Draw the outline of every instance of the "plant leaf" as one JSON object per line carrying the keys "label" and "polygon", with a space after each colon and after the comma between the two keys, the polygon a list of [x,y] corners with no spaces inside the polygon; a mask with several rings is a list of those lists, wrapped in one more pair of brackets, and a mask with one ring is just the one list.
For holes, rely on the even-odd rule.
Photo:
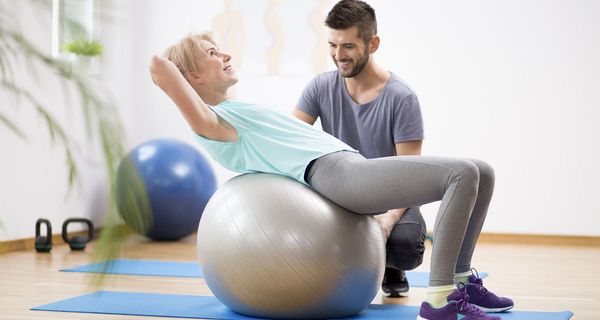
{"label": "plant leaf", "polygon": [[16,125],[9,119],[1,113],[0,114],[0,123],[4,124],[4,125],[20,138],[24,140],[27,140],[26,136],[20,128]]}

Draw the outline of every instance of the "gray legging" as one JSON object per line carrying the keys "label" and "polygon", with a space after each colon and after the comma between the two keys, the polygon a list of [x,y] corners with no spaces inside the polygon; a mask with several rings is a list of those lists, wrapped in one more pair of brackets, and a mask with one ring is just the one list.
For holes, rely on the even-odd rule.
{"label": "gray legging", "polygon": [[376,214],[385,212],[390,209],[412,207],[441,200],[434,227],[434,243],[431,264],[430,286],[440,286],[454,284],[454,273],[469,271],[472,255],[484,221],[494,188],[494,171],[485,161],[421,156],[400,156],[371,159],[367,159],[356,153],[343,151],[327,155],[315,160],[307,175],[307,182],[319,193],[343,207],[360,214]]}

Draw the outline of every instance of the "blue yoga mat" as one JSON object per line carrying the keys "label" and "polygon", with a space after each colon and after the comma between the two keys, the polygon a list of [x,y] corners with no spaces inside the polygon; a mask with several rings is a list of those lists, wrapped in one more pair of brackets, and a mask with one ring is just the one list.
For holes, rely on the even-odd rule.
{"label": "blue yoga mat", "polygon": [[147,260],[116,259],[108,262],[102,262],[84,265],[71,268],[63,269],[60,271],[73,272],[80,272],[101,273],[112,274],[133,275],[154,276],[177,277],[183,277],[196,278],[203,277],[203,273],[199,264],[192,262],[177,262],[169,261]]}
{"label": "blue yoga mat", "polygon": [[[133,275],[156,276],[179,277],[203,277],[202,271],[198,263],[192,262],[177,262],[149,260],[139,260],[117,259],[110,262],[104,262],[85,265],[61,270],[71,272],[85,272],[114,274]],[[410,286],[415,287],[427,287],[429,280],[429,272],[422,272],[410,271],[406,273]],[[478,274],[482,278],[486,277],[488,273],[482,272]]]}
{"label": "blue yoga mat", "polygon": [[[229,310],[214,297],[209,296],[178,295],[103,291],[99,291],[92,293],[32,308],[32,310],[66,312],[111,314],[145,316],[155,316],[181,318],[196,318],[233,320],[244,319],[257,319],[238,314]],[[381,319],[414,320],[418,313],[418,307],[410,306],[372,304],[366,309],[357,315],[348,319]],[[571,318],[573,313],[568,311],[562,312],[534,312],[515,311],[497,314],[506,320],[566,320]]]}

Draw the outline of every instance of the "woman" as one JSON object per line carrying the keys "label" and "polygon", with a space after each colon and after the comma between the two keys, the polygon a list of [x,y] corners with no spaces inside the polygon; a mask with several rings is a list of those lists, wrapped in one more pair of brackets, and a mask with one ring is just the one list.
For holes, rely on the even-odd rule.
{"label": "woman", "polygon": [[[153,56],[150,68],[153,80],[175,103],[201,143],[216,161],[231,170],[243,173],[252,172],[264,172],[286,175],[311,186],[316,191],[343,207],[360,214],[378,214],[393,208],[404,208],[442,200],[436,219],[428,296],[421,306],[419,319],[456,319],[460,315],[467,319],[501,319],[484,314],[481,309],[493,312],[504,311],[514,307],[510,299],[498,297],[483,287],[481,279],[471,271],[471,258],[486,215],[493,191],[494,181],[493,171],[484,161],[415,156],[366,159],[355,150],[333,137],[298,120],[267,109],[244,103],[227,100],[227,90],[238,81],[230,63],[232,57],[220,51],[208,33],[188,36],[167,50],[165,57]],[[454,283],[460,283],[458,290]]]}

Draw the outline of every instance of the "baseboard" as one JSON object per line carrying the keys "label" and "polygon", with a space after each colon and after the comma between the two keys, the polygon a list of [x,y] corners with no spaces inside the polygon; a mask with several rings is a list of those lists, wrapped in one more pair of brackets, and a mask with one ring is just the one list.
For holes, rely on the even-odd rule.
{"label": "baseboard", "polygon": [[[35,236],[30,238],[20,239],[0,242],[0,254],[10,252],[17,251],[34,250],[35,246]],[[60,245],[65,244],[62,238],[62,234],[54,234],[52,237],[52,241],[53,245]],[[68,232],[68,237],[71,238],[75,236],[80,236],[87,237],[87,231],[77,231],[73,232]],[[95,228],[94,231],[95,238],[101,233],[102,228]]]}
{"label": "baseboard", "polygon": [[479,238],[479,242],[494,243],[509,243],[532,244],[559,246],[577,246],[600,247],[600,237],[596,236],[576,236],[554,235],[542,235],[520,234],[490,233],[482,233]]}
{"label": "baseboard", "polygon": [[[600,237],[594,236],[575,236],[553,235],[510,234],[502,233],[482,233],[479,238],[479,242],[492,243],[508,243],[531,244],[562,246],[577,246],[600,247]],[[29,238],[0,242],[0,254],[10,252],[17,251],[34,250],[34,238]],[[52,240],[54,245],[65,244],[61,235],[54,235]],[[78,232],[70,232],[68,237],[79,236],[86,236],[87,232],[82,231]],[[97,228],[93,234],[99,235],[102,228]]]}

